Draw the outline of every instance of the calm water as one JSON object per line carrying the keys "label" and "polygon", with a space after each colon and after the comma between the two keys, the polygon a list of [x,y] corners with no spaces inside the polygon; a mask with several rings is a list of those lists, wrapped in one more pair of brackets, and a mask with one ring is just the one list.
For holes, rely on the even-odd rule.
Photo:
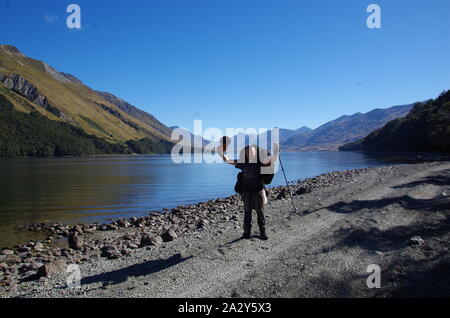
{"label": "calm water", "polygon": [[[39,222],[60,221],[64,223],[106,221],[112,218],[145,215],[150,211],[204,201],[233,194],[233,191],[237,170],[231,166],[223,164],[174,164],[169,156],[127,156],[83,158],[0,160],[0,247],[15,244],[27,238],[24,231],[17,230],[20,226]],[[398,158],[376,157],[357,153],[339,152],[312,152],[308,153],[284,153],[282,158],[290,180],[316,176],[325,172],[382,165],[398,162]],[[280,171],[275,177],[273,185],[280,185],[284,183],[283,175]]]}

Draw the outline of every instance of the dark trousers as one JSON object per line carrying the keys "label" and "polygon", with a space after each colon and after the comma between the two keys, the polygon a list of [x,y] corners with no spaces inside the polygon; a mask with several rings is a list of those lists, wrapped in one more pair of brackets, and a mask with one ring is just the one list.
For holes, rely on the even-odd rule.
{"label": "dark trousers", "polygon": [[241,194],[244,205],[244,233],[249,234],[251,233],[252,221],[252,212],[254,209],[257,213],[257,220],[260,230],[261,231],[265,231],[265,226],[264,205],[263,198],[260,191],[246,191]]}

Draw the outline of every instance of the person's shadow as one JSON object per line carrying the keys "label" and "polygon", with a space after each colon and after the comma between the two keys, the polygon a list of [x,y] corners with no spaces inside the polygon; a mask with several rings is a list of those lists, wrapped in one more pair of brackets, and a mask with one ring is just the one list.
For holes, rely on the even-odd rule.
{"label": "person's shadow", "polygon": [[[240,238],[237,238],[233,240],[222,245],[220,246],[222,247],[229,246],[234,244],[240,241],[244,241],[245,239],[242,237],[238,237]],[[253,235],[249,238],[252,239],[261,239],[259,235]]]}
{"label": "person's shadow", "polygon": [[193,257],[191,256],[183,258],[180,254],[176,254],[166,259],[161,259],[148,261],[140,264],[136,264],[125,268],[109,272],[99,274],[83,278],[81,281],[81,285],[86,285],[100,282],[107,284],[116,284],[124,282],[130,277],[134,277],[145,276],[158,272],[176,265],[189,259]]}

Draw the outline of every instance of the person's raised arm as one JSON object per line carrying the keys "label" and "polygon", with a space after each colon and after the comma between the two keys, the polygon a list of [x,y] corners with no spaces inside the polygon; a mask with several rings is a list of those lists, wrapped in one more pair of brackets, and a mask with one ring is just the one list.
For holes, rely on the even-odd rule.
{"label": "person's raised arm", "polygon": [[280,148],[278,143],[274,143],[273,146],[273,154],[269,159],[267,162],[262,162],[262,166],[269,167],[267,166],[271,166],[277,162],[279,155],[279,150]]}
{"label": "person's raised arm", "polygon": [[219,155],[225,163],[235,166],[236,166],[237,162],[237,160],[234,160],[227,157],[224,152],[223,146],[222,145],[217,148],[217,151]]}

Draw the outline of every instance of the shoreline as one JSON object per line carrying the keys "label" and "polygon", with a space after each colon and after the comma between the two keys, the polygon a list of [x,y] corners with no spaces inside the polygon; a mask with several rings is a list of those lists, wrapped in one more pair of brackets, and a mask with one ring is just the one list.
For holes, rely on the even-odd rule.
{"label": "shoreline", "polygon": [[423,162],[435,162],[433,161],[441,162],[450,161],[450,154],[444,152],[440,153],[436,152],[410,152],[382,151],[346,150],[337,150],[337,152],[352,152],[371,155],[379,155],[406,156],[410,157],[408,160],[412,162],[422,163]]}
{"label": "shoreline", "polygon": [[[171,209],[176,208],[178,204],[183,205],[194,205],[219,198],[226,198],[233,193],[232,186],[235,184],[229,183],[229,190],[224,193],[220,193],[211,196],[206,194],[201,197],[199,195],[189,202],[184,202],[187,200],[181,200],[164,205],[156,208],[151,206],[147,208],[138,209],[134,212],[130,213],[118,211],[118,212],[111,210],[111,214],[109,210],[102,211],[96,216],[95,209],[93,213],[83,213],[83,211],[74,210],[80,214],[72,216],[69,213],[68,216],[54,217],[50,216],[43,218],[38,218],[29,220],[25,219],[14,223],[14,227],[10,227],[6,230],[11,232],[11,236],[5,238],[3,244],[0,243],[0,249],[7,247],[12,248],[23,243],[28,243],[28,240],[43,240],[41,228],[47,227],[53,223],[61,223],[65,225],[88,224],[108,224],[121,218],[125,218],[129,219],[133,216],[146,216],[148,212],[165,213],[170,212]],[[102,161],[105,158],[115,159],[130,158],[128,159],[151,157],[168,156],[170,155],[138,155],[126,156],[122,155],[116,156],[93,156],[92,160],[98,159]],[[51,161],[78,159],[82,159],[90,160],[89,157],[66,157],[64,158],[50,158]],[[380,165],[385,165],[406,163],[405,159],[397,162],[380,162]],[[46,158],[37,158],[37,160],[49,160]],[[275,188],[280,186],[283,187],[283,184],[278,184]],[[299,180],[290,181],[292,184]],[[32,233],[38,233],[41,235],[35,235]],[[9,239],[9,237],[13,238],[17,237],[17,239]],[[34,212],[31,208],[29,213]],[[57,213],[66,212],[62,210]],[[23,160],[30,160],[24,158]]]}
{"label": "shoreline", "polygon": [[[5,259],[0,259],[0,264],[6,261],[14,265],[6,268],[22,268],[22,264],[29,265],[26,272],[12,271],[15,275],[7,276],[18,281],[38,279],[47,275],[38,274],[39,269],[43,266],[54,261],[59,256],[70,262],[81,263],[89,259],[103,257],[110,259],[114,259],[126,256],[133,250],[151,245],[159,246],[163,243],[171,241],[177,238],[179,234],[189,234],[190,230],[199,229],[210,224],[209,217],[205,212],[212,213],[211,217],[220,208],[228,207],[241,208],[241,198],[236,194],[231,196],[209,200],[190,205],[182,205],[171,209],[167,208],[155,211],[149,211],[147,216],[140,217],[118,218],[112,221],[88,223],[78,223],[64,224],[60,222],[39,223],[23,226],[23,231],[30,231],[47,238],[40,240],[32,240],[25,243],[11,247],[0,247],[0,254],[19,256],[11,260]],[[96,233],[117,233],[124,229],[131,229],[140,235],[144,232],[151,232],[153,237],[150,244],[144,243],[138,239],[128,246],[128,250],[121,252],[112,248],[113,252],[102,252],[101,244],[90,245],[85,243],[85,238]],[[327,173],[311,178],[291,181],[289,186],[293,197],[313,192],[316,188],[330,186],[350,179],[362,173],[378,167],[370,167],[368,168],[347,170]],[[289,198],[286,186],[280,186],[269,189],[269,201],[285,200]],[[177,216],[183,215],[182,219],[187,222],[187,228],[179,229]],[[38,258],[37,264],[30,264],[29,257],[24,258],[24,253],[29,253],[32,258]],[[70,236],[74,237],[80,242],[69,245],[68,241]],[[201,218],[191,212],[200,210]],[[9,286],[8,279],[0,283]],[[171,233],[174,227],[175,234]],[[189,220],[189,215],[194,218]]]}
{"label": "shoreline", "polygon": [[[232,231],[234,237],[239,236],[243,216],[241,200],[237,194],[229,197],[211,200],[188,206],[182,206],[172,209],[150,212],[148,216],[142,217],[122,218],[107,224],[78,224],[69,226],[58,223],[33,225],[31,229],[40,233],[45,232],[50,236],[47,240],[29,242],[8,250],[2,249],[0,257],[0,286],[6,290],[6,296],[21,286],[37,288],[47,285],[57,276],[64,274],[67,264],[77,264],[81,266],[94,266],[98,262],[110,265],[115,263],[130,262],[136,257],[147,251],[163,255],[172,245],[185,244],[188,248],[198,239],[208,235],[218,237]],[[295,181],[290,187],[298,209],[302,212],[298,217],[309,217],[315,211],[311,207],[305,206],[305,202],[327,201],[327,197],[324,192],[336,193],[335,188],[340,190],[342,185],[346,185],[345,189],[354,187],[355,182],[365,182],[366,175],[376,180],[385,178],[394,171],[403,169],[420,170],[420,165],[426,166],[431,164],[407,164],[394,166],[383,166],[326,173],[313,178]],[[268,210],[274,209],[278,206],[289,215],[292,215],[292,208],[285,186],[270,189]],[[278,217],[269,213],[268,218]],[[274,220],[269,219],[269,224]]]}

